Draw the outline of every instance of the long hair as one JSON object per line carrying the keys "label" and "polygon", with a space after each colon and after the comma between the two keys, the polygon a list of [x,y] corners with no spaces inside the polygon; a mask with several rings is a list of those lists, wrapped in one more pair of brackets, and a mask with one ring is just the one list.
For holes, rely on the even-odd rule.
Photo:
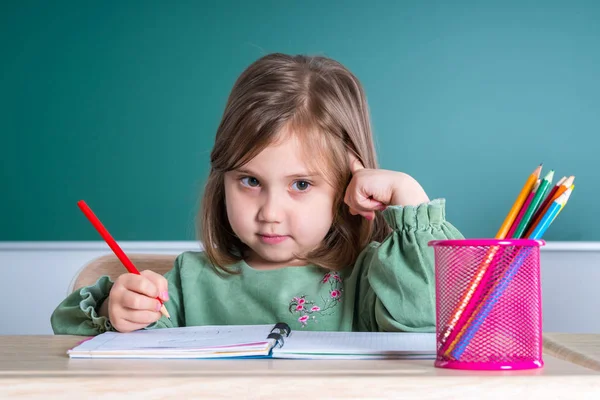
{"label": "long hair", "polygon": [[347,152],[353,153],[367,168],[378,168],[365,93],[358,79],[340,63],[325,57],[293,56],[276,53],[262,57],[249,66],[236,81],[228,99],[216,136],[211,156],[211,166],[202,201],[200,227],[200,234],[207,256],[214,266],[228,272],[228,266],[242,259],[247,246],[236,237],[228,221],[225,203],[224,174],[242,166],[280,138],[282,130],[294,133],[302,144],[306,157],[335,189],[334,209],[332,226],[321,244],[304,257],[307,262],[332,270],[339,270],[354,263],[362,249],[371,241],[382,241],[390,231],[379,212],[373,221],[367,221],[364,217],[351,215],[343,200],[345,190],[351,178]]}

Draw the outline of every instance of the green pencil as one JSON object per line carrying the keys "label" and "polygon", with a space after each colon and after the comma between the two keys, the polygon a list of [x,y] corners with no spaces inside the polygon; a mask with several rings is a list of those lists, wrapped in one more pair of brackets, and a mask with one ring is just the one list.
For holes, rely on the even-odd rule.
{"label": "green pencil", "polygon": [[513,235],[514,238],[521,238],[527,227],[535,211],[542,201],[547,192],[554,175],[554,171],[550,170],[546,175],[541,182],[539,187],[526,212]]}

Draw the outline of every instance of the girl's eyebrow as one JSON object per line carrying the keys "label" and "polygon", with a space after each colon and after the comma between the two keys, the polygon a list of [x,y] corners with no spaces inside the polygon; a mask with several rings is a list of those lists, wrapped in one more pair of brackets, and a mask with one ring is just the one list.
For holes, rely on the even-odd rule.
{"label": "girl's eyebrow", "polygon": [[235,169],[234,172],[248,175],[253,176],[257,176],[257,174],[250,170],[245,168],[237,168],[239,169]]}
{"label": "girl's eyebrow", "polygon": [[297,173],[295,174],[287,175],[286,178],[313,178],[318,176],[317,174],[305,173]]}
{"label": "girl's eyebrow", "polygon": [[[305,172],[298,172],[300,173],[289,174],[291,175],[286,175],[285,178],[313,178],[318,176],[319,175],[315,173]],[[252,176],[258,176],[260,175],[246,168],[240,168],[235,170],[236,172],[249,175]]]}

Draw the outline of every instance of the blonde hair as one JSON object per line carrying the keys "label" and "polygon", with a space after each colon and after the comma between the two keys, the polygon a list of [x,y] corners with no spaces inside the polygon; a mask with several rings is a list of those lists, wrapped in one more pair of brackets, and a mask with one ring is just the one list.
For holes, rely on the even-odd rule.
{"label": "blonde hair", "polygon": [[214,147],[211,153],[211,166],[201,206],[201,236],[207,256],[214,266],[229,273],[227,266],[241,260],[247,247],[233,232],[227,216],[225,202],[224,173],[241,167],[268,146],[281,139],[283,130],[297,136],[315,166],[335,189],[333,223],[322,243],[305,257],[307,262],[332,270],[338,270],[354,264],[361,250],[372,240],[382,241],[390,231],[378,212],[374,221],[367,221],[364,217],[351,215],[347,207],[342,204],[345,190],[351,178],[347,152],[351,152],[368,168],[378,168],[365,93],[358,79],[340,63],[325,57],[293,56],[277,53],[262,57],[249,66],[238,78],[231,92],[216,134]]}

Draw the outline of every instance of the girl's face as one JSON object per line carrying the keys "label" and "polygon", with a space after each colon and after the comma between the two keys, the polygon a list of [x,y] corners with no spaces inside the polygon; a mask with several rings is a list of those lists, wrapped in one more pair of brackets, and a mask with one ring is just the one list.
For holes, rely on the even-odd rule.
{"label": "girl's face", "polygon": [[226,208],[229,221],[234,232],[250,249],[245,258],[249,265],[258,269],[267,269],[288,266],[305,265],[304,261],[300,259],[320,244],[330,229],[333,218],[333,206],[335,190],[322,176],[310,172],[308,164],[303,158],[302,148],[295,135],[286,134],[283,140],[268,147],[241,168],[225,173],[225,186]]}

